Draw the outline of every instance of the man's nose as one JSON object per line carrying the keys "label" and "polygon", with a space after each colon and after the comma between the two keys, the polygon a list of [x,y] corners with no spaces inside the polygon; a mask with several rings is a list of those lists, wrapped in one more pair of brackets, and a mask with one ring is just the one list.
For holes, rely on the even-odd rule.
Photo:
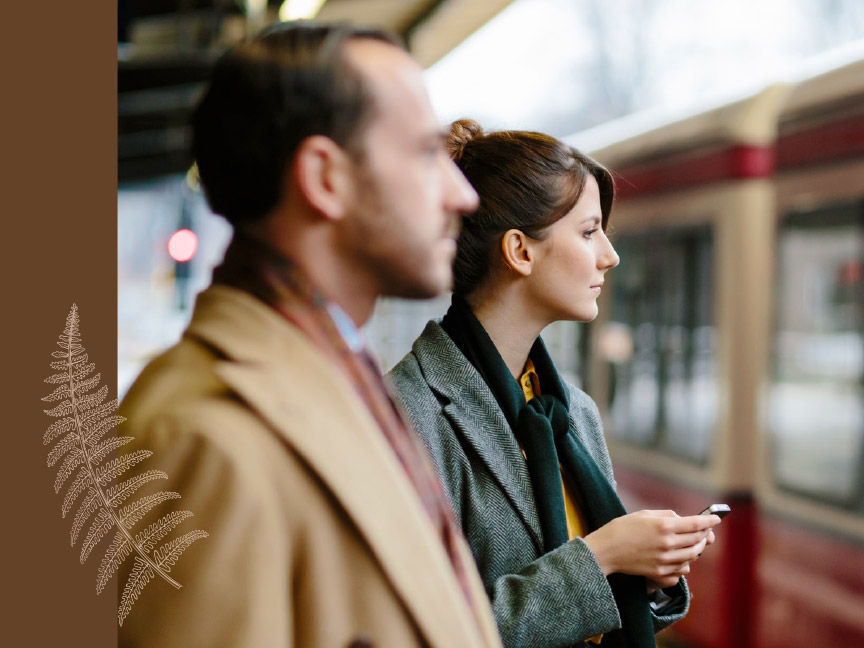
{"label": "man's nose", "polygon": [[447,202],[446,208],[463,213],[470,213],[476,210],[479,205],[479,197],[460,169],[453,161],[448,159],[447,162],[447,187],[445,195]]}

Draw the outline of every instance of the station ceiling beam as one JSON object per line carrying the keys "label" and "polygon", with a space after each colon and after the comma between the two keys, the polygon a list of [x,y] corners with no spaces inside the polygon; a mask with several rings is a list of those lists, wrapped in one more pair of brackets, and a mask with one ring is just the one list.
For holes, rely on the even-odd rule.
{"label": "station ceiling beam", "polygon": [[[191,165],[189,122],[191,112],[202,92],[213,63],[222,51],[242,38],[249,29],[244,0],[119,0],[118,25],[118,177],[120,182],[139,180],[183,172]],[[315,18],[325,21],[346,21],[383,27],[400,35],[411,52],[424,67],[432,65],[510,4],[513,0],[326,0]],[[281,0],[267,0],[266,22],[277,21]]]}

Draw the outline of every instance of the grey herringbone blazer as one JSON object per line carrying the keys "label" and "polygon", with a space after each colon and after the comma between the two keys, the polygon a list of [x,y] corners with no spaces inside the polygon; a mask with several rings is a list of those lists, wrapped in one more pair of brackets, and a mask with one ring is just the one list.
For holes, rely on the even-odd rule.
{"label": "grey herringbone blazer", "polygon": [[[505,646],[509,648],[547,648],[580,645],[585,639],[620,627],[620,619],[611,589],[592,552],[579,537],[543,556],[541,527],[524,458],[505,417],[487,384],[436,321],[430,321],[407,355],[388,375],[393,393],[427,445],[483,578]],[[578,436],[614,487],[614,477],[597,407],[588,395],[570,384],[570,434]],[[657,632],[685,615],[690,599],[683,578],[677,596],[654,617]]]}

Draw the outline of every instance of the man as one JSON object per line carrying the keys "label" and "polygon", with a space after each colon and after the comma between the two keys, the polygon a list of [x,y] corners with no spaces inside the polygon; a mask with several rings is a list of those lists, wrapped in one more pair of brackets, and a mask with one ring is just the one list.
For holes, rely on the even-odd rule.
{"label": "man", "polygon": [[[279,26],[235,48],[217,64],[209,89],[195,115],[193,146],[202,183],[212,208],[233,224],[235,234],[211,287],[199,296],[191,323],[178,344],[148,366],[124,399],[122,432],[154,455],[143,464],[166,473],[168,482],[141,471],[152,491],[139,490],[142,499],[175,492],[135,529],[151,556],[127,560],[120,571],[121,645],[172,647],[500,646],[496,628],[472,560],[420,446],[398,416],[356,330],[369,318],[379,294],[418,298],[437,295],[450,281],[459,214],[476,208],[477,196],[444,152],[442,132],[426,95],[419,66],[384,32],[304,23]],[[154,551],[150,528],[176,524],[179,508],[195,514],[178,529],[200,528],[195,542],[169,565],[170,575],[146,571],[167,563],[173,544]],[[153,581],[146,589],[138,586],[147,572]]]}

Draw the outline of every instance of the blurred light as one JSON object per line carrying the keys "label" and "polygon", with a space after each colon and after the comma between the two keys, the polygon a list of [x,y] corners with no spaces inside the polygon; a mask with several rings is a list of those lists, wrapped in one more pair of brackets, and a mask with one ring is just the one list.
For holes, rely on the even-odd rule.
{"label": "blurred light", "polygon": [[842,285],[854,285],[862,281],[862,277],[864,274],[864,266],[862,263],[854,261],[850,261],[845,263],[841,264],[839,274],[839,279],[838,283]]}
{"label": "blurred light", "polygon": [[245,0],[245,3],[247,16],[254,16],[256,17],[264,14],[266,10],[267,2],[266,0]]}
{"label": "blurred light", "polygon": [[604,324],[600,331],[598,342],[598,347],[602,356],[609,362],[616,363],[624,363],[629,361],[633,355],[634,347],[634,343],[630,328],[624,324],[613,322],[609,322]]}
{"label": "blurred light", "polygon": [[250,32],[255,32],[265,26],[266,18],[267,0],[245,0],[247,27]]}
{"label": "blurred light", "polygon": [[197,164],[193,164],[187,172],[185,179],[187,186],[193,191],[198,192],[201,190],[200,181],[200,177],[198,171]]}
{"label": "blurred light", "polygon": [[285,21],[299,19],[307,19],[314,18],[324,4],[325,0],[285,0],[279,10],[279,16],[280,20]]}
{"label": "blurred light", "polygon": [[185,262],[190,260],[194,257],[198,244],[197,236],[190,229],[182,229],[175,232],[170,238],[168,242],[168,249],[170,257],[178,262]]}

